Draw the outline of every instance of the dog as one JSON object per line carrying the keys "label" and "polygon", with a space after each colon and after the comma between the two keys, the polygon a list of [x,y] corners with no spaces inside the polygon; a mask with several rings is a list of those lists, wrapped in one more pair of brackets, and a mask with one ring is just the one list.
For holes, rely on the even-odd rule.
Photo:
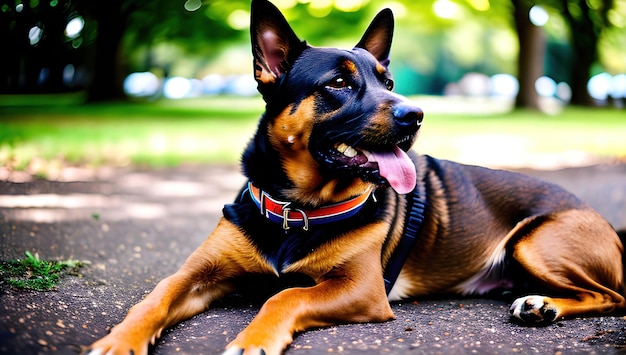
{"label": "dog", "polygon": [[424,114],[413,102],[392,92],[394,82],[388,69],[394,22],[390,9],[380,11],[353,50],[313,47],[298,38],[279,10],[266,0],[251,1],[251,36],[255,78],[267,107],[256,132],[242,155],[242,170],[248,181],[233,204],[226,205],[215,230],[174,275],[162,280],[144,300],[132,307],[123,321],[89,348],[91,354],[145,354],[164,329],[206,310],[213,301],[235,291],[240,278],[264,274],[278,277],[295,274],[307,275],[312,285],[286,288],[267,299],[252,322],[226,347],[225,354],[280,354],[292,341],[293,334],[310,328],[355,322],[384,322],[394,318],[389,301],[441,294],[484,295],[503,290],[517,295],[510,308],[511,319],[530,325],[549,323],[568,317],[606,313],[626,308],[623,285],[622,244],[615,230],[597,213],[563,188],[516,173],[470,166],[416,154],[410,150],[419,133]]}

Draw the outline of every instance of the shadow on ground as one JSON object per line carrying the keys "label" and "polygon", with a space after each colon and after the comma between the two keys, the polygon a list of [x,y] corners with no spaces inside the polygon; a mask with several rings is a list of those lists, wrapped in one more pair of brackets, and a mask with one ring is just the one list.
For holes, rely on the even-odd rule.
{"label": "shadow on ground", "polygon": [[[63,181],[34,180],[28,177],[6,175],[0,186],[0,260],[22,257],[27,249],[45,259],[76,259],[89,261],[91,265],[83,270],[83,276],[64,278],[57,290],[52,292],[29,292],[12,290],[5,284],[0,285],[0,352],[25,354],[44,353],[73,354],[105,333],[162,278],[174,272],[214,227],[223,204],[231,201],[244,181],[234,166],[184,166],[176,169],[154,170],[104,170],[75,175]],[[398,354],[499,354],[522,353],[559,354],[580,353],[614,353],[626,349],[626,320],[622,315],[566,320],[541,328],[524,327],[509,322],[507,302],[495,300],[446,298],[393,304],[396,320],[380,324],[345,325],[310,331],[297,336],[287,353],[300,354],[338,353],[351,354],[393,353]],[[256,314],[259,306],[244,299],[232,297],[214,308],[168,330],[153,349],[155,354],[217,354]],[[525,172],[563,185],[593,206],[618,228],[626,228],[626,165],[601,165],[555,171],[529,171]]]}

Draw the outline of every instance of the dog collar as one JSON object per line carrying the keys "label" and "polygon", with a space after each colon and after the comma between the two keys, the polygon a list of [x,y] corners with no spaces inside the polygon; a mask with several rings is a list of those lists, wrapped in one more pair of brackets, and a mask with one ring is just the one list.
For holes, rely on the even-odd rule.
{"label": "dog collar", "polygon": [[292,227],[300,227],[305,231],[309,231],[309,226],[329,223],[344,220],[353,216],[358,213],[365,204],[372,193],[373,188],[369,188],[368,191],[359,196],[346,201],[312,210],[304,210],[292,207],[292,203],[288,202],[280,201],[272,197],[264,191],[255,186],[250,182],[248,182],[248,192],[262,214],[269,220],[275,223],[281,223],[284,230],[288,230]]}

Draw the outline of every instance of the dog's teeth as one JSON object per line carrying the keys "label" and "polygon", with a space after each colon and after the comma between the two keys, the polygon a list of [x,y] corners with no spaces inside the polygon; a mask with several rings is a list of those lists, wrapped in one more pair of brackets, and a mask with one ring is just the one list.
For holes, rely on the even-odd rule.
{"label": "dog's teeth", "polygon": [[369,162],[375,162],[377,161],[373,154],[371,152],[364,150],[363,149],[363,153],[367,158]]}
{"label": "dog's teeth", "polygon": [[346,156],[351,158],[356,156],[358,155],[358,151],[353,148],[348,146],[346,150],[342,153]]}
{"label": "dog's teeth", "polygon": [[336,148],[336,150],[340,152],[340,153],[344,153],[349,147],[347,144],[343,143],[340,143]]}
{"label": "dog's teeth", "polygon": [[351,158],[356,156],[360,153],[357,150],[348,145],[344,143],[340,143],[342,144],[336,144],[335,149],[339,152],[345,155],[346,157]]}

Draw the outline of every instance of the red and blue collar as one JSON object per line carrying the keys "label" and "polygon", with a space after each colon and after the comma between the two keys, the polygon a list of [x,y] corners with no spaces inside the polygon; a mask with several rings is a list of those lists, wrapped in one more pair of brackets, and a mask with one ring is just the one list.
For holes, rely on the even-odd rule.
{"label": "red and blue collar", "polygon": [[347,219],[357,214],[363,207],[373,192],[373,188],[369,188],[365,193],[346,201],[331,205],[325,206],[311,210],[305,210],[293,207],[291,202],[280,201],[272,197],[264,191],[255,186],[250,182],[248,182],[248,191],[252,199],[259,209],[262,215],[272,222],[282,224],[283,229],[287,230],[293,227],[301,227],[304,231],[308,231],[310,226],[331,223]]}

